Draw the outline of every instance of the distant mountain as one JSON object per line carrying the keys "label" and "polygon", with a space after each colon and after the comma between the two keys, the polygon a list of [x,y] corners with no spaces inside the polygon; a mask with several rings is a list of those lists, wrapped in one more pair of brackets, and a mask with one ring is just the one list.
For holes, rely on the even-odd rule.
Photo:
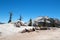
{"label": "distant mountain", "polygon": [[0,24],[5,24],[1,22],[0,22]]}

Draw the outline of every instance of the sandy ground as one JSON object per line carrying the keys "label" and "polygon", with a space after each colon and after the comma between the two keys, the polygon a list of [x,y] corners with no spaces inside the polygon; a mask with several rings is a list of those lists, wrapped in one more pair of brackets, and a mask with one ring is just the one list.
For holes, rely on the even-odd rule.
{"label": "sandy ground", "polygon": [[28,32],[24,33],[16,33],[12,35],[6,36],[7,37],[0,36],[0,40],[60,40],[60,28],[58,28],[54,30],[38,30],[37,32],[37,30],[33,32],[29,32],[28,34]]}

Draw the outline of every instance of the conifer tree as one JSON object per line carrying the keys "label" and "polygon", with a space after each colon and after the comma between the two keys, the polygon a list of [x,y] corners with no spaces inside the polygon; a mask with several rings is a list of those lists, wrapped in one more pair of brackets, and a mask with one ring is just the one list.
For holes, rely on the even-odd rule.
{"label": "conifer tree", "polygon": [[51,26],[55,27],[55,20],[52,18],[50,18]]}
{"label": "conifer tree", "polygon": [[8,22],[9,24],[12,20],[12,13],[10,11],[10,17]]}
{"label": "conifer tree", "polygon": [[32,26],[32,19],[30,19],[29,22],[28,26]]}
{"label": "conifer tree", "polygon": [[22,21],[22,17],[21,14],[19,20]]}

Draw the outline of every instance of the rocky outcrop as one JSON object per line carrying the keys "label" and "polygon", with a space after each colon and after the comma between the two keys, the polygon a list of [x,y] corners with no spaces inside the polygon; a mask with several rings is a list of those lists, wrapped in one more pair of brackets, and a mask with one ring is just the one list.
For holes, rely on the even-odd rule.
{"label": "rocky outcrop", "polygon": [[17,22],[13,24],[17,27],[23,26],[27,26],[21,21],[17,21]]}
{"label": "rocky outcrop", "polygon": [[60,26],[60,20],[58,19],[51,18],[47,16],[42,16],[38,17],[34,20],[33,25],[34,26],[44,26],[53,27]]}

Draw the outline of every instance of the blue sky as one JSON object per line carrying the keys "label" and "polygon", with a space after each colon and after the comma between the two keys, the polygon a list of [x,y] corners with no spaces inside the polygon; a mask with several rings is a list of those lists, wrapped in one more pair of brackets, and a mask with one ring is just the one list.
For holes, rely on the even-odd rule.
{"label": "blue sky", "polygon": [[19,19],[19,16],[22,15],[23,21],[28,21],[31,17],[33,19],[39,16],[47,16],[55,18],[59,18],[60,20],[60,0],[0,0],[0,22],[8,22],[9,16],[9,12],[12,12],[13,14],[13,15],[12,21],[17,21],[15,20]]}

